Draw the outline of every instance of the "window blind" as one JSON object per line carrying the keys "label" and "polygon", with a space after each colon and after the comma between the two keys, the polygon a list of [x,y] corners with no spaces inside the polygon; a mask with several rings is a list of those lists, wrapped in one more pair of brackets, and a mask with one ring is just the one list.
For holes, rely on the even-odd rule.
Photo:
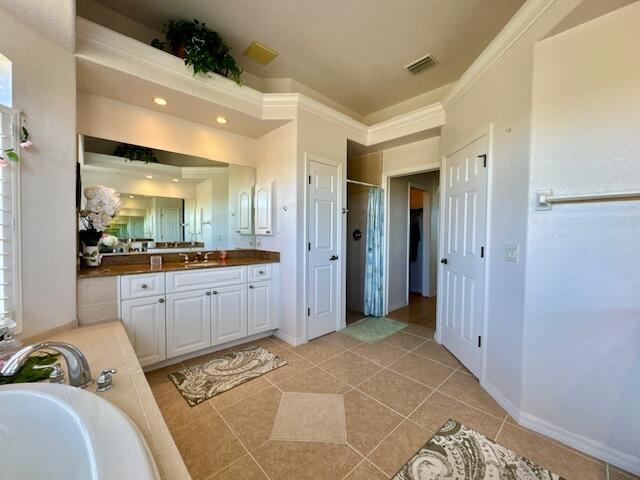
{"label": "window blind", "polygon": [[[10,161],[8,166],[0,168],[0,315],[15,320],[18,325],[17,331],[21,331],[21,298],[19,220],[19,164]],[[9,108],[0,105],[0,148],[4,149],[13,148],[18,153],[20,116],[18,112]]]}

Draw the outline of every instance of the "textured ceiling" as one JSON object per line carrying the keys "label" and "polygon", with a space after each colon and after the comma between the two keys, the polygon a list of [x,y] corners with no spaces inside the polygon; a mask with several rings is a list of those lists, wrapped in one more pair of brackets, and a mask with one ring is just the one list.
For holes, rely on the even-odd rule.
{"label": "textured ceiling", "polygon": [[[220,33],[230,46],[235,57],[247,71],[263,78],[291,78],[317,91],[362,115],[368,114],[456,80],[482,51],[524,2],[520,0],[223,0],[97,0],[101,4],[153,29],[160,30],[162,23],[169,18],[198,18]],[[278,50],[279,56],[267,66],[256,65],[241,54],[254,39]],[[406,72],[402,67],[429,52],[439,61],[437,66],[416,75]]]}

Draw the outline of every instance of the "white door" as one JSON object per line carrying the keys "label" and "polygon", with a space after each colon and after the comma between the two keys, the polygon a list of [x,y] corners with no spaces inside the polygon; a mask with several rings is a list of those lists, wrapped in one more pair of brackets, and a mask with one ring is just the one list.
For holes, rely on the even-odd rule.
{"label": "white door", "polygon": [[247,284],[238,285],[214,288],[211,292],[211,312],[213,345],[218,345],[233,340],[247,336]]}
{"label": "white door", "polygon": [[264,235],[268,235],[272,234],[272,185],[269,184],[256,187],[255,202],[255,230],[256,234]]}
{"label": "white door", "polygon": [[121,309],[122,322],[136,354],[142,366],[153,364],[165,360],[165,301],[163,295],[145,298],[126,300],[122,302]]}
{"label": "white door", "polygon": [[179,208],[162,208],[161,213],[161,241],[166,242],[171,242],[180,241],[180,230]]}
{"label": "white door", "polygon": [[444,214],[443,247],[444,256],[441,260],[442,274],[438,297],[441,310],[443,344],[476,376],[480,376],[483,321],[484,311],[485,265],[484,251],[485,247],[487,171],[486,165],[488,142],[486,135],[460,150],[444,160],[442,186],[444,190]]}
{"label": "white door", "polygon": [[272,329],[273,307],[273,291],[272,280],[267,281],[255,282],[248,285],[248,335],[260,333]]}
{"label": "white door", "polygon": [[339,283],[338,241],[339,175],[338,166],[309,160],[308,194],[308,336],[309,340],[337,330],[339,312],[338,305]]}
{"label": "white door", "polygon": [[182,293],[170,294],[166,296],[166,342],[167,358],[173,357],[210,347],[211,343],[211,292],[207,290],[200,290]]}

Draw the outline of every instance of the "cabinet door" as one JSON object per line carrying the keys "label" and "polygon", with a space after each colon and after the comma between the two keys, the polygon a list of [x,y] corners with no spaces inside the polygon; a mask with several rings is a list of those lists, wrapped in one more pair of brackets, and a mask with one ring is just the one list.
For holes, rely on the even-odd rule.
{"label": "cabinet door", "polygon": [[272,329],[273,319],[273,287],[271,281],[263,281],[249,284],[248,289],[248,335],[260,333]]}
{"label": "cabinet door", "polygon": [[256,188],[255,201],[255,230],[256,234],[265,235],[271,235],[273,231],[272,226],[272,184],[263,185]]}
{"label": "cabinet door", "polygon": [[244,191],[239,193],[237,222],[238,220],[238,228],[237,233],[242,234],[252,234],[252,196],[250,191]]}
{"label": "cabinet door", "polygon": [[153,364],[165,360],[165,301],[163,296],[155,296],[146,298],[126,300],[121,303],[121,315],[125,329],[142,366]]}
{"label": "cabinet door", "polygon": [[212,327],[213,345],[217,345],[247,336],[247,284],[215,288],[212,292],[211,298],[212,312],[211,310]]}
{"label": "cabinet door", "polygon": [[166,339],[167,349],[166,353],[168,358],[177,356],[210,347],[211,343],[211,311],[210,290],[198,290],[184,293],[169,294],[166,298],[166,315],[167,335]]}

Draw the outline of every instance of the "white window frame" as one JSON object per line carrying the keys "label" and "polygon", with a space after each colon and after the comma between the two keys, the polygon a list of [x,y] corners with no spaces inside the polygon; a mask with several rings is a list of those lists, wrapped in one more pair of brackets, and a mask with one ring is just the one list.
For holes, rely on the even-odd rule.
{"label": "white window frame", "polygon": [[[11,185],[11,211],[12,217],[11,240],[12,249],[11,254],[12,262],[11,269],[12,303],[14,315],[11,317],[17,325],[14,333],[21,333],[23,330],[22,287],[21,234],[20,167],[21,163],[10,162],[10,165],[4,168],[10,170],[9,180]],[[0,105],[0,111],[11,116],[12,138],[11,144],[15,151],[19,153],[19,145],[21,122],[21,111]]]}

